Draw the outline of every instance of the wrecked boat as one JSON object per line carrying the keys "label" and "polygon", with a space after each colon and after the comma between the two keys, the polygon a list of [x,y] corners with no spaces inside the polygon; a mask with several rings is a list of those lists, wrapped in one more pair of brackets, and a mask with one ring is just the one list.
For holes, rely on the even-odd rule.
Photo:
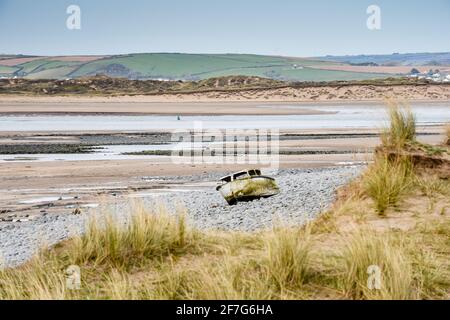
{"label": "wrecked boat", "polygon": [[251,169],[237,172],[221,178],[220,183],[215,189],[220,192],[230,206],[242,201],[249,201],[261,198],[269,197],[279,193],[279,188],[274,178],[262,175],[260,169]]}

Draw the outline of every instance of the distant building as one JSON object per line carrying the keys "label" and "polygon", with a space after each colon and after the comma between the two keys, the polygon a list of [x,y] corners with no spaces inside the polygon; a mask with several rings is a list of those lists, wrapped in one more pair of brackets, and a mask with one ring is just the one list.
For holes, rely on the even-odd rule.
{"label": "distant building", "polygon": [[412,72],[407,76],[411,78],[416,78],[419,80],[424,80],[431,81],[439,83],[444,82],[450,82],[450,74],[447,72],[442,72],[438,70],[430,70],[430,71],[423,73],[412,73]]}

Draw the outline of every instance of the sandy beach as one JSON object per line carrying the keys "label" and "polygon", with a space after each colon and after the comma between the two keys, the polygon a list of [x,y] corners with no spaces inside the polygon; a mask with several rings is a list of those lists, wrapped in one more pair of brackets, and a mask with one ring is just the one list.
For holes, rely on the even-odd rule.
{"label": "sandy beach", "polygon": [[315,109],[294,109],[282,106],[284,105],[291,105],[293,103],[277,103],[277,106],[267,102],[230,102],[226,101],[220,102],[209,102],[205,101],[193,102],[161,101],[155,101],[149,96],[136,97],[98,98],[97,97],[87,98],[57,97],[43,98],[37,97],[32,99],[24,97],[16,97],[12,99],[0,99],[0,114],[65,114],[69,113],[76,114],[101,114],[136,115],[143,114],[166,115],[281,115],[306,115],[326,113]]}

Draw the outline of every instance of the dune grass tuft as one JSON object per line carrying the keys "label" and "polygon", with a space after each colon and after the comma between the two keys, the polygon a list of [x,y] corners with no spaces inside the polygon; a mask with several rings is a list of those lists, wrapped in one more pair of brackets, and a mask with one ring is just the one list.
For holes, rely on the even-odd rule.
{"label": "dune grass tuft", "polygon": [[63,299],[69,297],[70,293],[65,286],[65,278],[64,269],[60,267],[59,262],[54,254],[48,254],[46,255],[39,255],[35,257],[26,265],[19,270],[13,269],[6,269],[0,270],[0,299],[5,300],[18,300],[27,299],[34,300]]}
{"label": "dune grass tuft", "polygon": [[[362,186],[364,191],[374,202],[376,210],[380,215],[384,215],[386,210],[390,207],[396,206],[401,197],[412,186],[413,166],[411,162],[406,156],[398,155],[391,157],[387,155],[382,151],[375,155],[374,162],[367,170],[362,179]],[[404,150],[416,142],[416,121],[414,115],[409,107],[396,101],[388,100],[388,114],[390,123],[384,130],[381,135],[383,148],[393,148],[397,150]]]}
{"label": "dune grass tuft", "polygon": [[383,146],[391,148],[402,149],[408,145],[416,141],[416,117],[408,106],[391,100],[387,102],[388,108],[389,125],[383,131],[381,137]]}
{"label": "dune grass tuft", "polygon": [[405,250],[402,240],[396,239],[391,236],[381,236],[372,231],[365,230],[357,232],[349,237],[341,252],[341,256],[345,264],[344,279],[344,286],[347,296],[353,299],[412,299],[413,277],[412,264]]}
{"label": "dune grass tuft", "polygon": [[227,250],[224,256],[218,260],[209,259],[207,264],[201,264],[190,270],[185,268],[178,270],[171,268],[165,271],[163,280],[156,290],[162,297],[172,299],[268,299],[297,298],[302,296],[302,287],[308,280],[310,269],[310,251],[309,232],[296,228],[282,228],[254,236],[254,242],[259,240],[255,238],[262,239],[264,245],[256,250],[249,250],[236,256]]}
{"label": "dune grass tuft", "polygon": [[[107,213],[100,214],[89,219],[85,234],[73,238],[61,244],[50,250],[44,250],[23,266],[17,269],[5,269],[0,271],[0,298],[9,299],[56,299],[71,298],[88,292],[98,297],[103,297],[102,291],[106,291],[105,296],[110,298],[119,297],[121,290],[118,286],[126,283],[123,276],[126,271],[152,260],[158,261],[167,256],[177,256],[195,250],[200,235],[186,226],[183,215],[171,216],[161,207],[156,212],[149,212],[139,205],[133,207],[133,213],[120,218]],[[84,278],[91,277],[99,281],[98,274],[104,274],[104,278],[100,282],[105,282],[106,289],[90,286],[84,282],[85,291],[67,290],[66,285],[66,269],[72,265],[80,266]],[[122,281],[116,281],[122,274]]]}
{"label": "dune grass tuft", "polygon": [[267,266],[268,272],[271,279],[277,288],[281,290],[286,287],[303,285],[307,278],[309,269],[310,255],[309,231],[279,229],[274,231],[267,241],[267,253],[268,251]]}
{"label": "dune grass tuft", "polygon": [[445,144],[449,146],[450,144],[450,123],[448,123],[447,125],[446,123],[445,130],[445,134],[446,138],[444,142],[444,144]]}
{"label": "dune grass tuft", "polygon": [[172,254],[182,253],[195,242],[196,234],[187,228],[183,215],[175,216],[170,216],[164,208],[160,208],[157,214],[147,212],[142,205],[136,205],[132,214],[121,218],[126,221],[122,223],[117,218],[108,213],[92,217],[89,222],[84,235],[73,238],[67,251],[67,259],[73,264],[85,264],[91,262],[97,265],[110,264],[116,267],[125,267],[129,264],[131,259],[156,258]]}
{"label": "dune grass tuft", "polygon": [[424,177],[418,176],[414,179],[414,184],[418,187],[422,194],[428,197],[434,197],[438,195],[447,195],[450,191],[450,181],[446,180],[447,179],[442,179],[436,176],[428,176]]}
{"label": "dune grass tuft", "polygon": [[409,159],[404,157],[399,157],[395,159],[390,159],[386,156],[382,155],[378,155],[375,159],[374,163],[369,167],[363,176],[362,184],[364,189],[367,194],[374,202],[376,210],[382,216],[389,207],[396,206],[403,195],[412,187],[414,174],[413,171],[413,165]]}

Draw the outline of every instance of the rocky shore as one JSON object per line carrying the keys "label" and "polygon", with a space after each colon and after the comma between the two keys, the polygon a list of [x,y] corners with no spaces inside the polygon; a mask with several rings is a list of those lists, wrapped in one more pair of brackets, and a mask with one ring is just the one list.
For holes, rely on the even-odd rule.
{"label": "rocky shore", "polygon": [[[269,228],[275,224],[285,224],[300,225],[314,218],[328,206],[334,199],[336,189],[358,175],[364,167],[360,166],[311,169],[297,169],[281,170],[273,174],[279,185],[282,192],[278,195],[270,198],[241,203],[234,206],[228,206],[222,197],[213,187],[200,190],[195,190],[163,193],[158,195],[142,195],[142,203],[150,209],[156,205],[165,205],[170,213],[176,213],[180,207],[187,209],[187,219],[189,224],[202,229],[210,229],[252,231]],[[91,215],[103,211],[98,209],[91,208],[85,210],[82,214],[74,215],[70,209],[66,214],[40,216],[30,221],[0,222],[0,260],[4,266],[16,266],[28,260],[41,247],[55,244],[74,235],[83,232],[87,218]],[[128,197],[119,197],[115,203],[107,205],[106,209],[114,214],[126,214],[130,209],[130,202]],[[189,177],[189,181],[194,182],[207,181],[215,181],[221,174],[215,173],[196,177]],[[179,180],[186,181],[185,177],[164,178],[169,184]]]}

